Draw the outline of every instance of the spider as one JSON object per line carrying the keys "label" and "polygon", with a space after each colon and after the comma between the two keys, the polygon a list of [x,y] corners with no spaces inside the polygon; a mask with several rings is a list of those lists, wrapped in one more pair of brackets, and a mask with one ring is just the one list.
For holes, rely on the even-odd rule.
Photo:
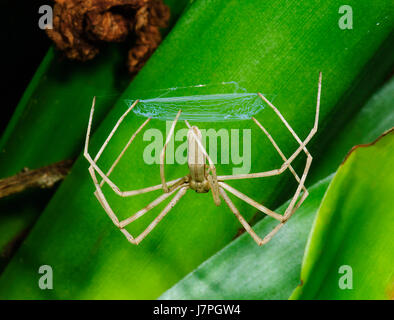
{"label": "spider", "polygon": [[[131,137],[108,171],[104,173],[97,164],[98,160],[117,129],[127,115],[140,100],[136,100],[119,119],[94,158],[89,155],[88,148],[95,103],[95,97],[93,100],[89,120],[84,150],[84,155],[90,164],[88,169],[96,189],[94,194],[108,215],[114,223],[132,244],[138,245],[179,201],[184,196],[188,189],[201,193],[212,192],[214,203],[219,206],[222,199],[250,235],[259,246],[266,244],[281,228],[301,205],[308,195],[308,192],[304,185],[312,160],[312,156],[307,149],[306,145],[317,131],[319,114],[322,76],[320,71],[319,78],[315,118],[313,127],[304,141],[300,139],[276,107],[262,94],[258,93],[261,99],[270,106],[300,145],[288,159],[285,156],[267,130],[253,116],[252,119],[268,138],[283,160],[283,164],[279,168],[264,172],[218,176],[214,164],[202,144],[202,136],[198,127],[190,125],[188,121],[184,120],[189,129],[187,137],[188,143],[188,159],[189,175],[170,181],[165,180],[165,165],[164,161],[166,149],[182,111],[180,109],[173,121],[160,156],[160,170],[161,184],[141,189],[128,191],[121,191],[109,177],[121,158],[137,135],[148,123],[152,118],[146,119]],[[230,180],[268,177],[282,174],[288,168],[299,184],[288,206],[283,215],[276,213],[224,182]],[[116,194],[122,197],[129,197],[157,190],[163,189],[164,193],[151,202],[147,206],[125,220],[120,221],[115,214],[108,203],[102,191],[104,183],[108,184]],[[279,221],[277,226],[263,238],[259,237],[240,213],[229,197],[227,191],[255,208]],[[125,227],[174,194],[176,194],[155,219],[151,222],[147,228],[136,237],[132,236]],[[303,151],[307,155],[306,162],[301,179],[291,165],[292,161]],[[99,183],[96,173],[102,178]]]}

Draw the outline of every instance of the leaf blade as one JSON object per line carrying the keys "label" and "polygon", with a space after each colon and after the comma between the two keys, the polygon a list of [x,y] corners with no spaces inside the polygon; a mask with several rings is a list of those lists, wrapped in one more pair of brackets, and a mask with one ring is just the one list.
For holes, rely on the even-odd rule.
{"label": "leaf blade", "polygon": [[[334,174],[335,165],[344,158],[353,145],[370,142],[378,138],[377,130],[385,131],[393,125],[394,110],[391,105],[394,98],[394,78],[389,83],[372,96],[368,102],[352,120],[343,128],[343,132],[338,133],[338,137],[332,147],[328,148],[323,159],[315,169],[315,175],[311,179],[330,173],[325,179],[319,181],[311,186],[309,197],[288,223],[290,229],[300,228],[301,238],[290,238],[281,244],[274,244],[275,249],[271,249],[271,244],[266,251],[258,252],[253,242],[249,241],[249,246],[241,246],[238,239],[234,241],[199,266],[162,295],[159,299],[287,299],[294,290],[300,283],[301,264],[305,246],[313,220],[323,198],[325,192],[318,189],[326,190]],[[293,222],[291,221],[299,215],[304,215],[305,223]],[[264,220],[255,225],[257,232],[268,222]],[[261,261],[261,266],[256,269],[254,260]],[[270,254],[271,250],[276,251],[278,255]],[[282,255],[287,255],[294,258],[288,259]],[[248,238],[247,233],[240,238]],[[238,274],[233,274],[233,270],[238,270]],[[283,205],[278,211],[284,211]],[[279,274],[271,271],[276,269]],[[308,233],[301,232],[308,229]],[[288,247],[294,249],[289,252]],[[221,291],[216,291],[219,286]]]}
{"label": "leaf blade", "polygon": [[[337,17],[337,1],[317,5],[309,3],[303,6],[285,1],[276,1],[274,5],[255,1],[247,2],[240,11],[238,1],[200,1],[194,3],[124,94],[123,99],[140,94],[149,89],[169,88],[207,83],[217,83],[225,80],[244,81],[251,91],[264,90],[278,94],[277,104],[301,138],[306,135],[313,121],[318,71],[323,68],[326,89],[320,122],[324,123],[328,115],[342,113],[337,104],[388,36],[393,26],[383,23],[381,29],[374,28],[375,20],[387,14],[388,6],[381,2],[369,9],[370,15],[362,17],[363,25],[351,34],[342,33],[332,21]],[[231,240],[238,228],[238,223],[224,206],[215,208],[209,195],[186,194],[185,198],[138,248],[130,246],[112,225],[92,195],[93,188],[88,176],[85,159],[79,158],[72,173],[62,185],[32,232],[0,279],[0,297],[66,298],[155,298]],[[158,184],[158,170],[149,170],[152,174],[144,174],[148,169],[130,154],[113,177],[123,188]],[[56,290],[50,293],[38,290],[29,273],[31,267],[41,263],[51,264],[57,268],[59,282]],[[290,178],[280,178],[275,183],[253,182],[243,184],[243,191],[259,200],[281,201],[279,197],[286,198],[289,194],[275,195]],[[130,120],[118,133],[107,153],[102,156],[101,165],[110,165],[117,154],[139,123]],[[92,138],[91,150],[96,151],[124,109],[124,102],[120,100]],[[263,117],[272,134],[276,136],[285,153],[295,150],[284,130],[271,116]],[[281,161],[266,143],[257,146],[256,155],[264,155],[264,163],[256,163],[255,170],[276,167]],[[113,197],[111,202],[119,213],[131,213],[145,206],[148,200],[142,199],[125,202]],[[323,50],[320,41],[303,42],[305,38],[312,39],[328,28],[323,41],[327,50]],[[344,44],[359,54],[355,58],[340,54],[344,49]],[[236,202],[248,219],[255,210]],[[142,153],[145,144],[139,139],[133,147],[136,154]],[[157,122],[153,125],[165,133],[165,125]],[[368,6],[366,1],[357,5],[360,10]],[[275,27],[283,24],[284,30],[275,32]],[[350,104],[348,110],[356,110],[359,106]],[[176,173],[178,169],[169,167],[169,174]],[[372,89],[364,84],[365,93]],[[239,129],[245,128],[247,124],[240,124]],[[250,35],[246,44],[244,35]],[[222,126],[218,124],[212,128],[218,129]],[[368,50],[359,50],[367,45]],[[262,46],[268,42],[273,46]],[[380,73],[375,79],[382,79]]]}
{"label": "leaf blade", "polygon": [[[393,157],[394,143],[394,130],[390,130],[386,134],[370,145],[360,146],[353,150],[338,171],[330,186],[317,216],[306,251],[301,274],[303,285],[298,287],[291,296],[292,299],[392,299],[394,272],[390,266],[394,258],[394,244],[392,240],[394,225],[391,196],[394,190],[392,183],[394,176],[390,167],[390,161]],[[349,280],[345,281],[349,286],[341,289],[340,278],[345,277],[348,272],[341,276],[340,271],[341,266],[351,267],[354,278],[352,285]]]}

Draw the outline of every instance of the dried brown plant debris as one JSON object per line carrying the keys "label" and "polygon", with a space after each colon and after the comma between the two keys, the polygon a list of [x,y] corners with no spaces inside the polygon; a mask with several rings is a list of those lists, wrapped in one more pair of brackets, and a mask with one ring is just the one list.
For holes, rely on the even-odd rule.
{"label": "dried brown plant debris", "polygon": [[21,172],[13,176],[6,178],[0,180],[0,199],[14,194],[20,193],[28,189],[37,188],[51,188],[58,182],[64,179],[69,172],[73,163],[73,160],[64,160],[48,166],[33,170],[25,169]]}
{"label": "dried brown plant debris", "polygon": [[161,41],[160,28],[166,27],[170,16],[169,8],[160,0],[55,0],[53,11],[53,29],[47,29],[47,34],[54,42],[57,48],[62,51],[70,59],[84,61],[94,58],[99,52],[100,45],[104,42],[119,42],[128,41],[131,45],[128,55],[128,68],[131,73],[137,72],[143,65],[157,47]]}

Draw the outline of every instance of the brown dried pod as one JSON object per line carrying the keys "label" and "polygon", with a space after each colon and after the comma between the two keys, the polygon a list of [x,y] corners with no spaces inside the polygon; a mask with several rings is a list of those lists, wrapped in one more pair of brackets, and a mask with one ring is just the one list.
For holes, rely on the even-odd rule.
{"label": "brown dried pod", "polygon": [[55,0],[53,11],[53,29],[46,29],[47,34],[54,42],[57,48],[63,52],[70,59],[82,61],[93,59],[99,52],[100,43],[130,41],[131,45],[128,55],[128,68],[131,73],[137,72],[144,64],[162,40],[160,29],[166,27],[170,16],[169,8],[160,0]]}

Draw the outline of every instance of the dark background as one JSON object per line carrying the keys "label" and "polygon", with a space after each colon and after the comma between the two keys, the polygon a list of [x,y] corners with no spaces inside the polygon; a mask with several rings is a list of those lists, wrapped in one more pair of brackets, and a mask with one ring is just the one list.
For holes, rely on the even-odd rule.
{"label": "dark background", "polygon": [[0,6],[2,14],[1,25],[1,37],[2,41],[1,50],[3,68],[2,73],[3,78],[0,120],[0,135],[2,134],[16,107],[26,88],[46,53],[51,43],[45,32],[38,27],[38,21],[41,15],[38,12],[39,7],[44,4],[53,5],[53,1],[35,0],[25,0],[21,1],[9,0],[2,0]]}

